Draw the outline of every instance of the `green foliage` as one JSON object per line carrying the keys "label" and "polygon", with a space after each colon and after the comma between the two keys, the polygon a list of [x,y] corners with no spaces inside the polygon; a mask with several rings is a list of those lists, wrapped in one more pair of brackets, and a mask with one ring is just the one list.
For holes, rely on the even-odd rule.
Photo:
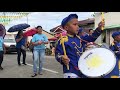
{"label": "green foliage", "polygon": [[52,54],[52,50],[50,48],[46,48],[45,51],[46,56],[47,55],[51,55]]}

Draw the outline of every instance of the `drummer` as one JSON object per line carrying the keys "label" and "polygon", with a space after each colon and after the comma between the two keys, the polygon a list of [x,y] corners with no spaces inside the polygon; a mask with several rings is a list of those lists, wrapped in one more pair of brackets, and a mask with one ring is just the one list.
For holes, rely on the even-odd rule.
{"label": "drummer", "polygon": [[[82,78],[83,76],[78,67],[78,61],[80,57],[83,52],[84,45],[87,43],[82,41],[85,40],[89,42],[93,42],[100,36],[102,32],[101,28],[104,26],[104,22],[100,22],[98,25],[98,26],[94,32],[91,36],[83,37],[81,38],[84,40],[81,40],[80,36],[77,35],[79,30],[79,28],[78,23],[79,25],[78,19],[78,15],[74,14],[70,14],[70,15],[64,18],[61,23],[62,28],[67,31],[67,35],[63,37],[64,41],[65,48],[67,56],[65,56],[63,50],[63,46],[61,44],[61,39],[59,39],[57,45],[56,44],[55,56],[56,60],[62,65],[63,65],[63,68],[64,78]],[[66,65],[69,65],[69,68],[66,67]]]}
{"label": "drummer", "polygon": [[118,78],[119,76],[119,68],[120,54],[120,32],[114,32],[112,35],[112,36],[114,40],[112,44],[110,45],[110,49],[115,53],[116,57],[116,65],[112,72],[108,75],[104,77],[111,78]]}

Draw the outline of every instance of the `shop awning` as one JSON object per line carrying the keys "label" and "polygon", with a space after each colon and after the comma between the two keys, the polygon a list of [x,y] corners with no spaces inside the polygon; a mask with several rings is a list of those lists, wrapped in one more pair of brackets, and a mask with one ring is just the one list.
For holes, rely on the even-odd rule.
{"label": "shop awning", "polygon": [[120,24],[116,24],[118,25],[113,25],[107,26],[103,29],[111,29],[116,28],[120,28]]}

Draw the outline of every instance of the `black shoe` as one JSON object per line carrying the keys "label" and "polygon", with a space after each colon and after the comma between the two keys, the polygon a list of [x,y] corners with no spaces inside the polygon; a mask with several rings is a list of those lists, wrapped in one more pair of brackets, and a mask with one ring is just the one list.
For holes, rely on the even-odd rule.
{"label": "black shoe", "polygon": [[27,65],[26,63],[22,63],[22,64]]}
{"label": "black shoe", "polygon": [[17,64],[20,66],[21,66],[21,64]]}
{"label": "black shoe", "polygon": [[4,70],[3,69],[0,65],[0,70]]}
{"label": "black shoe", "polygon": [[33,77],[37,76],[37,74],[35,73],[32,75],[30,76]]}

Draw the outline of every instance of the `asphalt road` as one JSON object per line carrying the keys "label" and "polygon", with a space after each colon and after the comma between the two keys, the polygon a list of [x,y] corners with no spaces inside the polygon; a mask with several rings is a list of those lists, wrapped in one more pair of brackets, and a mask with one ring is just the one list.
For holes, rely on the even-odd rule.
{"label": "asphalt road", "polygon": [[[30,76],[33,74],[33,65],[32,54],[31,52],[27,52],[27,54],[26,61],[27,65],[24,65],[18,66],[17,61],[17,54],[15,53],[5,54],[4,56],[4,60],[2,65],[4,69],[5,70],[0,70],[0,78],[33,78],[33,77]],[[56,61],[54,56],[45,56],[45,60],[43,66],[43,75],[38,75],[35,77],[34,78],[63,78],[62,67],[57,61]],[[22,55],[21,57],[21,63],[22,61]]]}

